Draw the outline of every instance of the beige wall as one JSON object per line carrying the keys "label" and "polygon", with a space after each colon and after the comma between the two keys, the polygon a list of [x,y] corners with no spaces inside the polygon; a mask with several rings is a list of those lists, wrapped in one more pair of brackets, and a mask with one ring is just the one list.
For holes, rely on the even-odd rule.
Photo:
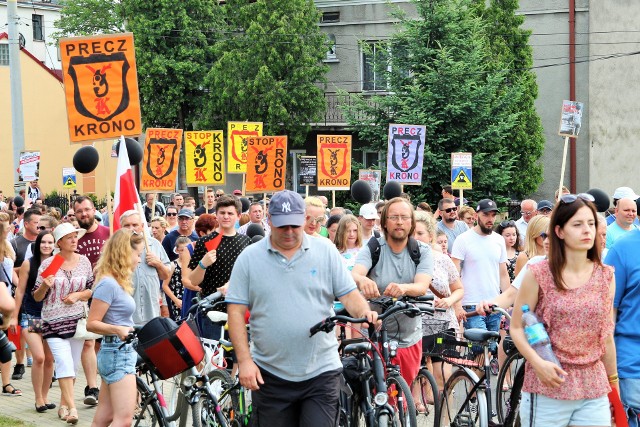
{"label": "beige wall", "polygon": [[640,97],[638,96],[637,83],[640,79],[640,55],[623,56],[627,53],[640,51],[640,37],[638,37],[638,16],[640,16],[640,3],[636,0],[621,0],[614,2],[615,6],[608,2],[591,1],[590,26],[590,34],[591,58],[622,53],[621,57],[590,62],[590,104],[587,108],[590,124],[591,173],[590,178],[590,186],[601,188],[610,196],[618,186],[631,186],[636,192],[640,190],[640,177],[636,171],[640,162],[640,151],[637,146],[640,135],[640,122],[637,117],[640,110]]}
{"label": "beige wall", "polygon": [[[62,184],[62,167],[73,167],[72,157],[82,144],[71,144],[69,138],[63,84],[56,78],[25,53],[21,51],[21,61],[25,147],[25,151],[41,151],[40,176],[40,185],[45,194],[55,189],[59,192],[64,191]],[[11,123],[9,66],[0,66],[0,188],[6,196],[13,194],[13,158]],[[78,174],[78,193],[93,192],[101,199],[106,194],[104,142],[94,144],[100,153],[101,160],[95,173],[95,178]],[[116,164],[115,159],[108,158],[111,191],[113,191]]]}

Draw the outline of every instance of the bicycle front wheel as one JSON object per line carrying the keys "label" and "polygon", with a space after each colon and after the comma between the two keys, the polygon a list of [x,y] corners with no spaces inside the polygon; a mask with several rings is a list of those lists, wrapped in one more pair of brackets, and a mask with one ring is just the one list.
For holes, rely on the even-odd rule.
{"label": "bicycle front wheel", "polygon": [[[229,413],[222,411],[220,406],[205,393],[202,393],[193,407],[192,410],[193,427],[225,427],[233,425],[229,417]],[[221,417],[224,421],[220,421]]]}
{"label": "bicycle front wheel", "polygon": [[[435,379],[429,370],[423,367],[420,370],[412,386],[413,394],[415,402],[417,415],[417,426],[422,427],[426,427],[437,426],[440,417],[439,410],[439,397],[438,388]],[[418,400],[414,396],[419,396]]]}
{"label": "bicycle front wheel", "polygon": [[463,369],[459,369],[454,372],[446,383],[441,402],[440,427],[488,427],[489,420],[487,410],[487,402],[484,390],[471,391],[478,380],[475,374],[470,373]]}
{"label": "bicycle front wheel", "polygon": [[[502,382],[498,379],[497,399],[498,403],[498,413],[500,422],[506,427],[520,427],[520,420],[519,411],[521,396],[521,392],[524,380],[524,367],[525,359],[518,354],[519,358],[513,357],[517,355],[510,356],[505,363],[505,367],[509,367],[509,371],[505,370],[505,376],[510,375]],[[507,384],[507,390],[500,384]]]}
{"label": "bicycle front wheel", "polygon": [[396,427],[414,427],[417,425],[416,414],[416,409],[413,397],[410,389],[403,377],[399,376],[389,376],[386,381],[389,395],[389,402],[393,407],[395,412],[392,425]]}
{"label": "bicycle front wheel", "polygon": [[137,405],[132,422],[132,426],[137,427],[163,427],[167,425],[163,414],[159,404],[155,396],[155,392],[151,390],[143,379],[136,375],[137,399]]}

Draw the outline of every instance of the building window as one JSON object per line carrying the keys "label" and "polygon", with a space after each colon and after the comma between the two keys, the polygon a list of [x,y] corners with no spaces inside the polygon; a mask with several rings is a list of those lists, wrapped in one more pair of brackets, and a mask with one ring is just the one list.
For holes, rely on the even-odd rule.
{"label": "building window", "polygon": [[340,13],[339,11],[336,11],[332,12],[324,12],[322,15],[321,19],[321,23],[332,23],[339,22],[340,20]]}
{"label": "building window", "polygon": [[387,65],[387,47],[385,43],[378,41],[370,41],[363,44],[362,49],[362,77],[363,83],[362,87],[364,91],[383,91],[387,89],[387,81],[386,77]]}
{"label": "building window", "polygon": [[333,61],[337,60],[336,45],[336,39],[335,34],[327,34],[328,44],[328,49],[327,51],[325,60],[329,61]]}
{"label": "building window", "polygon": [[32,17],[33,39],[35,41],[43,41],[44,39],[43,25],[44,23],[43,19],[43,15],[33,14]]}
{"label": "building window", "polygon": [[9,64],[9,45],[7,44],[0,44],[0,66],[8,66]]}

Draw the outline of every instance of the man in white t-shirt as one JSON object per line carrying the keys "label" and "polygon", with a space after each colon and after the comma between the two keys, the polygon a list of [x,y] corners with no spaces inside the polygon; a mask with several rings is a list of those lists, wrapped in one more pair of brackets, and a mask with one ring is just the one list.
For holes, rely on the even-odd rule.
{"label": "man in white t-shirt", "polygon": [[[498,210],[497,205],[492,200],[484,199],[477,204],[477,225],[457,237],[454,243],[451,256],[454,263],[461,273],[461,278],[464,286],[465,292],[462,302],[463,309],[467,312],[475,312],[478,304],[483,301],[495,299],[499,294],[501,290],[507,290],[510,285],[510,281],[507,269],[507,258],[505,240],[492,230]],[[486,316],[479,316],[471,317],[464,322],[464,327],[498,331],[500,323],[501,314],[493,314]]]}

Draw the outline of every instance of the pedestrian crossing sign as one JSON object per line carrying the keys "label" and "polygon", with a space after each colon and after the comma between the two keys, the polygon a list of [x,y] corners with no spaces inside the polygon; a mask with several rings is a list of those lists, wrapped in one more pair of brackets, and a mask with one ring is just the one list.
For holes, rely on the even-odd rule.
{"label": "pedestrian crossing sign", "polygon": [[63,168],[62,179],[63,187],[69,189],[76,188],[77,184],[77,179],[76,172],[74,168]]}
{"label": "pedestrian crossing sign", "polygon": [[472,189],[472,153],[452,153],[451,180],[451,185],[452,189],[458,189],[463,190]]}

